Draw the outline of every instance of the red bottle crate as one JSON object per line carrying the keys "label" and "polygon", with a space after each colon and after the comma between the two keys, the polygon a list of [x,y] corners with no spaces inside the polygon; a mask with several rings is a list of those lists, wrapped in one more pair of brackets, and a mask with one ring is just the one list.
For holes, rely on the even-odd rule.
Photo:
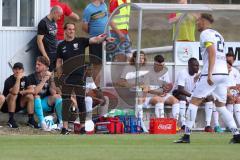
{"label": "red bottle crate", "polygon": [[176,134],[176,123],[177,125],[176,119],[170,118],[154,118],[150,119],[150,134]]}

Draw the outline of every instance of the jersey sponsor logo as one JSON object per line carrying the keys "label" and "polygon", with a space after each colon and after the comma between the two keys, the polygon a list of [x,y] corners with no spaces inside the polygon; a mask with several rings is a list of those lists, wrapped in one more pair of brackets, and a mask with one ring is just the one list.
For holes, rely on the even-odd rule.
{"label": "jersey sponsor logo", "polygon": [[107,12],[97,11],[99,12],[96,12],[91,15],[91,19],[94,20],[96,20],[104,17],[107,16]]}

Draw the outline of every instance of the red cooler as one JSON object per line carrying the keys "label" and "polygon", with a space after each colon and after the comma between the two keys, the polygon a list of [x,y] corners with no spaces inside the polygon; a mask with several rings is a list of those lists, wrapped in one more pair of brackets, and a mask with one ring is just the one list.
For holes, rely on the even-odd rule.
{"label": "red cooler", "polygon": [[176,119],[172,118],[151,118],[150,121],[150,134],[176,134],[176,123],[177,125]]}

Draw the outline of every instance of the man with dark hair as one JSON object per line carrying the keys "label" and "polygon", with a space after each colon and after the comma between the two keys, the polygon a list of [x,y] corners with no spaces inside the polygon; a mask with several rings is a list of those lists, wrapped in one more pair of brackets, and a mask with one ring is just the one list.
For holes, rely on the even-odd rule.
{"label": "man with dark hair", "polygon": [[226,54],[227,63],[228,67],[229,75],[228,92],[227,97],[227,106],[226,106],[229,111],[232,115],[234,114],[236,119],[238,123],[239,126],[240,124],[240,93],[239,95],[240,87],[240,74],[238,70],[233,66],[235,59],[235,55],[231,52],[230,52]]}
{"label": "man with dark hair", "polygon": [[[73,23],[66,23],[64,27],[65,39],[65,40],[58,45],[57,52],[57,64],[56,62],[57,70],[57,75],[65,77],[66,79],[65,83],[68,84],[80,86],[85,86],[84,74],[85,70],[85,48],[89,46],[89,44],[94,43],[100,43],[106,39],[106,35],[100,35],[96,37],[88,38],[76,38],[75,35],[75,24]],[[68,94],[72,94],[70,93],[64,93],[65,91],[64,85],[62,89],[63,93],[63,100],[64,98],[63,105],[63,126],[61,134],[69,134],[68,127],[68,122],[70,117],[69,112],[70,105],[68,99],[70,99],[70,95],[65,95]],[[80,93],[75,93],[77,98],[77,102],[79,107],[80,112],[84,112],[85,111],[85,107],[84,100],[85,93],[82,93],[82,95],[77,95]],[[71,69],[75,64],[76,68]],[[63,71],[65,75],[61,75]],[[72,63],[67,63],[70,61]]]}
{"label": "man with dark hair", "polygon": [[37,42],[38,47],[42,56],[46,57],[47,59],[50,63],[49,70],[51,71],[55,68],[56,60],[57,39],[56,37],[57,31],[56,21],[59,20],[63,13],[63,10],[58,6],[54,6],[51,10],[50,14],[48,15],[40,21],[38,25]]}
{"label": "man with dark hair", "polygon": [[[180,119],[182,126],[183,131],[185,128],[185,119],[186,105],[189,101],[193,90],[199,77],[199,63],[197,59],[195,58],[190,58],[188,62],[188,68],[186,69],[181,70],[178,74],[176,82],[175,91],[174,89],[173,94],[180,102],[179,101],[180,109]],[[205,98],[204,102],[205,106],[205,123],[206,121],[205,128],[205,132],[213,132],[213,131],[210,125],[211,121],[213,106],[213,98],[211,95],[206,97]],[[218,132],[222,132],[219,130],[221,129],[219,126]]]}
{"label": "man with dark hair", "polygon": [[200,17],[198,18],[197,23],[197,27],[199,32],[201,32],[200,37],[200,49],[203,59],[203,68],[201,72],[200,78],[195,87],[193,91],[192,97],[188,108],[186,114],[187,119],[186,121],[185,134],[178,140],[174,143],[190,143],[190,136],[192,128],[196,119],[198,107],[203,101],[206,96],[213,93],[216,98],[215,103],[217,111],[222,115],[222,118],[226,126],[232,131],[233,137],[229,143],[240,143],[240,135],[237,126],[233,117],[230,112],[226,108],[227,93],[228,77],[228,70],[226,60],[226,56],[224,50],[224,39],[220,33],[212,29],[211,30],[211,25],[214,21],[212,15],[207,13],[202,13]]}
{"label": "man with dark hair", "polygon": [[165,66],[164,57],[161,55],[156,55],[154,58],[154,63],[153,67],[150,68],[148,76],[149,85],[151,86],[155,86],[154,89],[151,89],[151,87],[149,87],[149,91],[147,92],[153,95],[160,95],[160,97],[164,100],[158,105],[156,105],[155,109],[155,113],[161,114],[160,115],[156,117],[162,117],[161,115],[164,114],[164,103],[170,105],[172,105],[172,117],[177,120],[178,120],[179,114],[179,103],[178,99],[173,96],[169,93],[172,89],[172,83],[170,80],[170,79],[167,67]]}
{"label": "man with dark hair", "polygon": [[57,115],[58,123],[62,127],[62,100],[61,96],[57,93],[56,88],[53,77],[51,72],[48,71],[49,63],[48,59],[46,57],[40,56],[38,56],[36,61],[36,65],[35,72],[29,75],[28,77],[29,83],[34,89],[34,107],[35,113],[38,118],[39,123],[44,131],[48,131],[50,129],[46,127],[46,123],[44,117],[44,113],[48,112],[49,113],[53,113],[55,110]]}
{"label": "man with dark hair", "polygon": [[1,110],[4,112],[8,112],[9,113],[9,117],[8,126],[12,128],[18,128],[18,125],[15,120],[14,117],[15,112],[17,112],[21,110],[26,106],[29,118],[29,119],[27,124],[32,127],[34,128],[38,128],[38,126],[34,119],[33,115],[34,113],[33,94],[32,96],[33,90],[30,85],[28,79],[24,75],[24,71],[23,64],[19,62],[18,62],[14,64],[13,69],[13,75],[12,75],[5,80],[4,87],[3,95],[7,98]]}

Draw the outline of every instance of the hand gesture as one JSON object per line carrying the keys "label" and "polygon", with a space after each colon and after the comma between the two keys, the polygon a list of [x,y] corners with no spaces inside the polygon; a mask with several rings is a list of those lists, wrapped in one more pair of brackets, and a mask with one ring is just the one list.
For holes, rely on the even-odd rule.
{"label": "hand gesture", "polygon": [[107,34],[102,34],[96,37],[96,38],[98,42],[99,43],[103,42],[107,37]]}

